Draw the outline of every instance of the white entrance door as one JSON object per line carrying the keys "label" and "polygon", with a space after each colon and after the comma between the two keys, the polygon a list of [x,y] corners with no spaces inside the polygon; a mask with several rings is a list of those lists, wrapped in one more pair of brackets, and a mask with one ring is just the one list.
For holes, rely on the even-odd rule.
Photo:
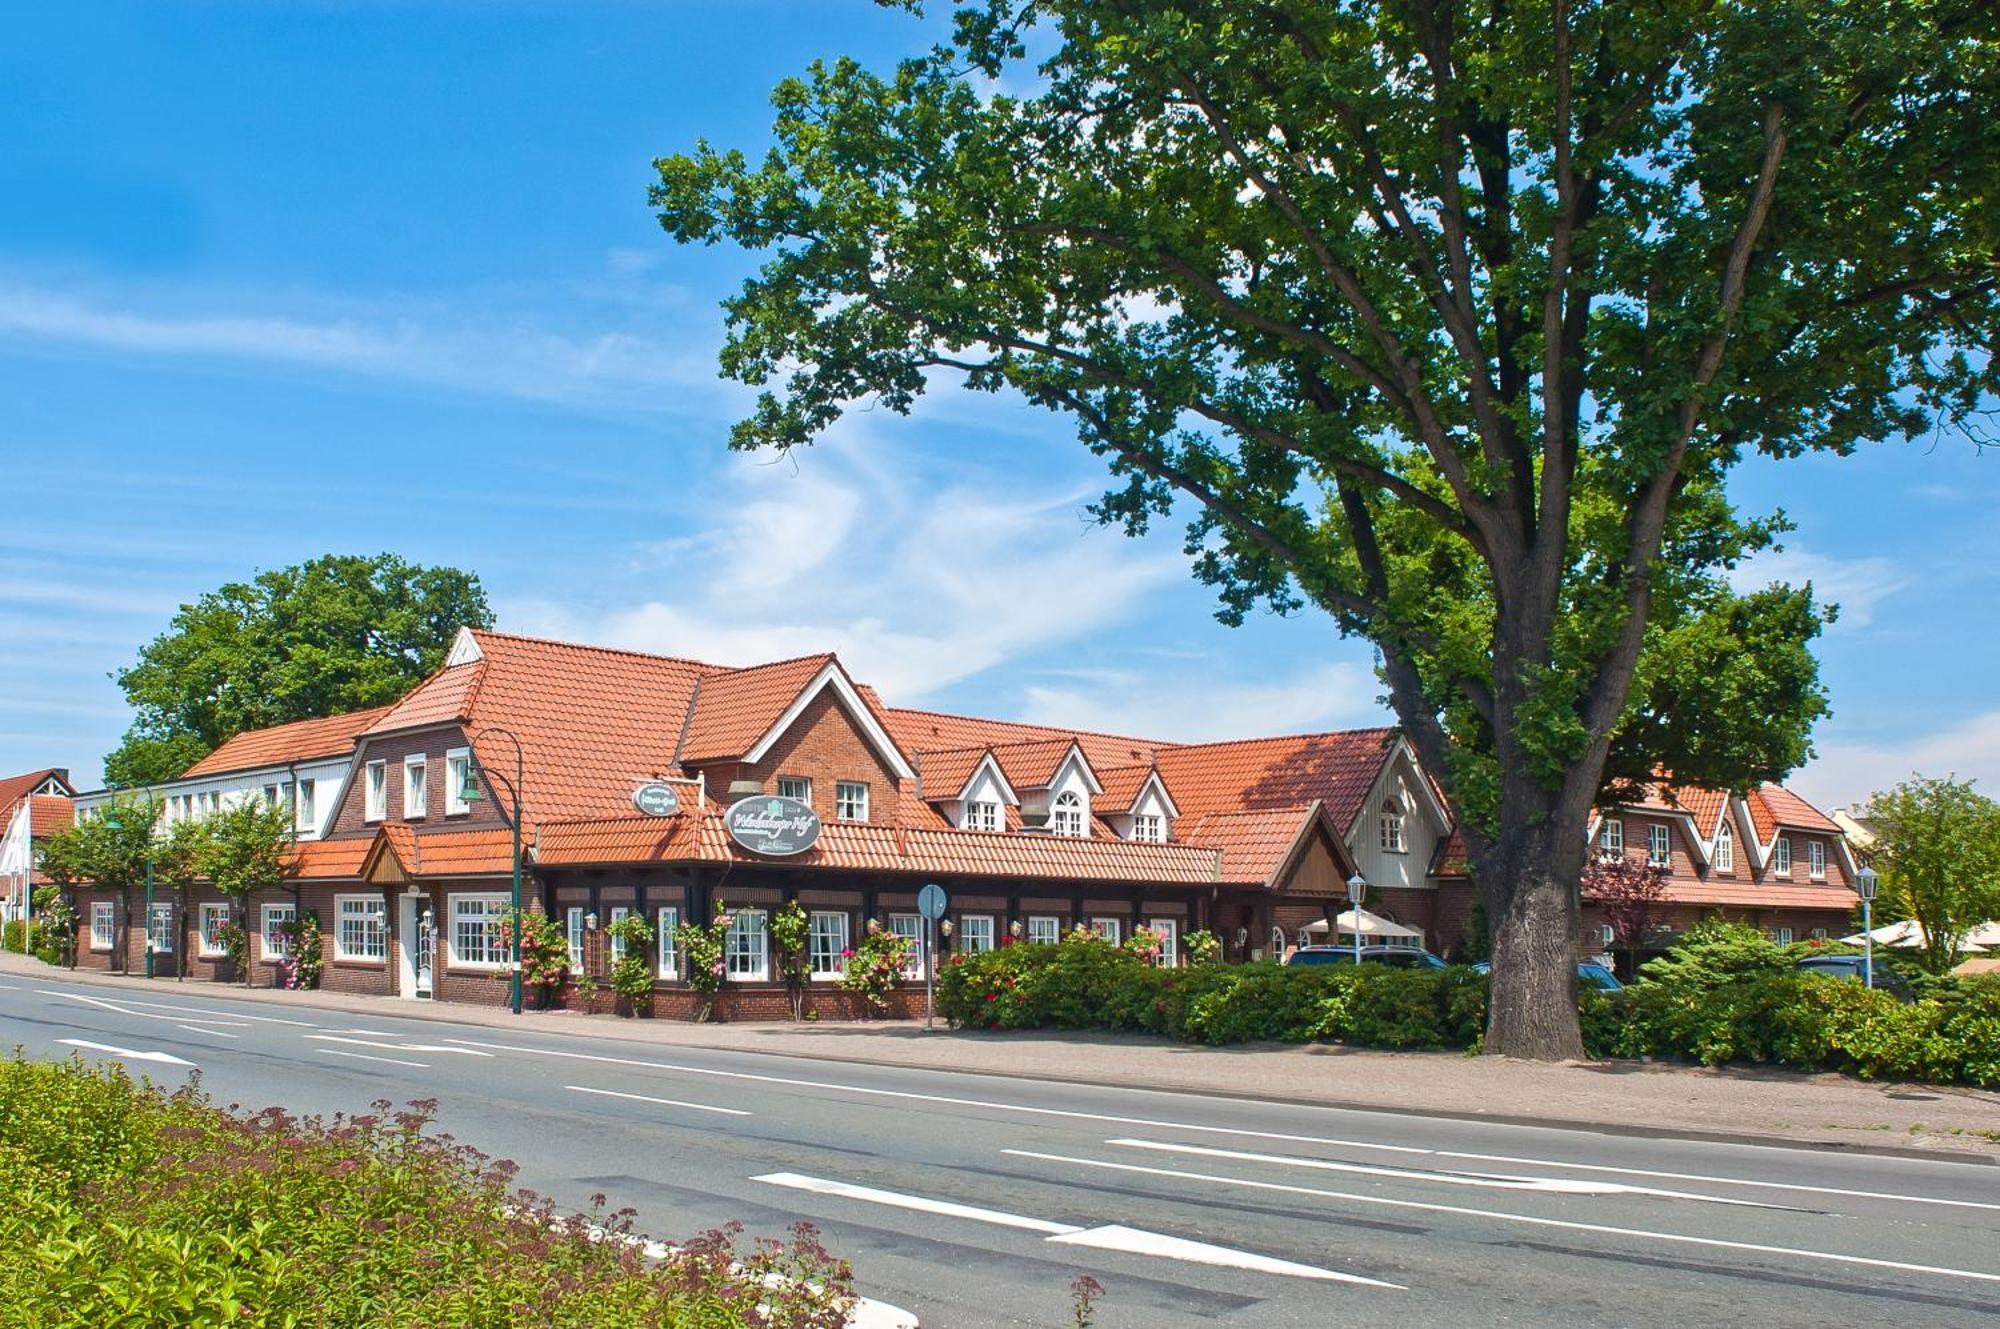
{"label": "white entrance door", "polygon": [[399,995],[406,998],[426,998],[432,994],[434,945],[433,923],[427,895],[415,890],[407,890],[399,897],[397,929],[399,974]]}

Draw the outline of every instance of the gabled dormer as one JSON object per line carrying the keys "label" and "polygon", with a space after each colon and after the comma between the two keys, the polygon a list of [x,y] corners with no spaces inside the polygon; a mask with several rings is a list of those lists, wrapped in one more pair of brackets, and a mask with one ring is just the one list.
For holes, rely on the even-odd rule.
{"label": "gabled dormer", "polygon": [[1057,741],[996,747],[993,752],[1010,782],[1020,795],[1023,824],[1057,835],[1087,837],[1091,834],[1093,800],[1104,791],[1102,785],[1078,743]]}
{"label": "gabled dormer", "polygon": [[990,747],[919,753],[914,760],[922,796],[952,825],[962,829],[989,832],[1005,830],[1009,824],[1009,809],[1019,807],[1020,799]]}
{"label": "gabled dormer", "polygon": [[1094,813],[1120,838],[1145,842],[1164,842],[1170,838],[1172,825],[1180,812],[1156,766],[1146,765],[1113,768],[1098,772],[1103,791],[1094,800]]}

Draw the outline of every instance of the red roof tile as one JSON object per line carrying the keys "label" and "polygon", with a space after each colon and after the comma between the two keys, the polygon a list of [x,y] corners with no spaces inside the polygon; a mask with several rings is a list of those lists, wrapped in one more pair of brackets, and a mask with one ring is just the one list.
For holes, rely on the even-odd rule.
{"label": "red roof tile", "polygon": [[889,708],[883,712],[885,723],[895,741],[906,752],[921,753],[982,748],[1042,740],[1076,741],[1093,767],[1122,765],[1149,760],[1152,752],[1163,745],[1159,741],[1048,726],[901,708]]}
{"label": "red roof tile", "polygon": [[[415,834],[407,846],[398,842],[394,847],[405,872],[414,877],[429,878],[510,873],[512,866],[512,833],[508,828]],[[523,856],[527,861],[528,848],[524,845]]]}
{"label": "red roof tile", "polygon": [[1428,874],[1437,877],[1470,877],[1469,857],[1461,832],[1455,827],[1450,835],[1440,841]]}
{"label": "red roof tile", "polygon": [[983,746],[978,747],[914,753],[912,757],[921,782],[924,797],[929,800],[949,800],[957,797],[993,749]]}
{"label": "red roof tile", "polygon": [[1118,813],[1129,812],[1140,791],[1156,769],[1150,762],[1095,770],[1104,791],[1092,799],[1093,813]]}
{"label": "red roof tile", "polygon": [[1830,886],[1801,886],[1739,882],[1724,878],[1712,878],[1706,881],[1689,880],[1676,876],[1667,881],[1664,899],[1669,903],[1765,908],[1818,908],[1850,910],[1858,906],[1858,897],[1850,888]]}
{"label": "red roof tile", "polygon": [[359,879],[362,865],[374,841],[371,837],[328,841],[302,841],[295,847],[290,874],[293,878],[305,880],[326,879]]}
{"label": "red roof tile", "polygon": [[185,771],[181,778],[195,778],[349,755],[357,738],[396,708],[387,706],[247,731],[234,736]]}
{"label": "red roof tile", "polygon": [[[1260,884],[1270,883],[1285,865],[1302,836],[1317,819],[1321,804],[1311,803],[1287,807],[1214,812],[1180,821],[1186,843],[1222,853],[1221,875],[1224,882]],[[1339,831],[1332,832],[1338,841]]]}
{"label": "red roof tile", "polygon": [[74,804],[70,798],[50,795],[35,795],[30,803],[30,836],[37,839],[49,836],[74,825]]}
{"label": "red roof tile", "polygon": [[756,667],[714,673],[704,676],[679,754],[682,763],[695,764],[743,757],[770,730],[805,687],[835,659],[830,652]]}
{"label": "red roof tile", "polygon": [[1387,727],[1162,748],[1157,758],[1162,777],[1186,824],[1189,818],[1222,811],[1295,807],[1318,798],[1342,830],[1351,825],[1380,773],[1396,731]]}
{"label": "red roof tile", "polygon": [[40,770],[0,779],[0,824],[4,824],[22,799],[54,777],[66,786],[65,773],[61,768],[45,768]]}
{"label": "red roof tile", "polygon": [[[1819,831],[1834,835],[1841,834],[1840,827],[1810,803],[1782,786],[1767,784],[1749,794],[1746,800],[1758,825],[1760,838],[1768,841],[1770,836],[1764,824],[1792,829]],[[1765,814],[1763,818],[1757,816],[1760,803]]]}

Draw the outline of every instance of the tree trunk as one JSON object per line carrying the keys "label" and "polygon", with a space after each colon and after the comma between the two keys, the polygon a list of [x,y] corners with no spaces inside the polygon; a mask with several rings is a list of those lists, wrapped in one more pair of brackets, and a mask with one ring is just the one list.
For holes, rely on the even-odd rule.
{"label": "tree trunk", "polygon": [[1483,1050],[1488,1054],[1545,1061],[1581,1059],[1583,1050],[1576,998],[1577,940],[1580,926],[1579,877],[1581,868],[1583,827],[1567,828],[1563,817],[1552,814],[1511,844],[1497,844],[1478,882],[1490,916],[1499,920],[1494,930],[1488,1027]]}

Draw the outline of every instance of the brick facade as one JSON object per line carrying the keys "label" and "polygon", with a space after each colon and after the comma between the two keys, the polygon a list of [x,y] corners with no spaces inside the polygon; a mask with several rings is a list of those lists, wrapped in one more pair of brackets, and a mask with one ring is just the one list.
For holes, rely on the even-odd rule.
{"label": "brick facade", "polygon": [[[508,762],[495,769],[505,780],[489,779],[481,789],[486,796],[471,803],[466,813],[447,815],[448,753],[468,746],[463,728],[450,726],[366,739],[357,751],[355,762],[327,831],[327,839],[369,834],[381,823],[404,822],[428,831],[504,826],[508,800],[504,786],[514,775]],[[422,817],[412,820],[404,808],[405,761],[412,755],[425,756],[426,806]],[[385,763],[385,817],[379,822],[366,818],[367,766],[377,761]]]}
{"label": "brick facade", "polygon": [[795,722],[757,763],[714,763],[704,768],[711,796],[726,803],[732,782],[753,781],[767,793],[777,793],[779,777],[804,777],[810,781],[811,806],[824,821],[836,820],[836,785],[844,781],[864,783],[869,787],[867,823],[890,824],[894,820],[901,790],[899,777],[862,732],[831,689],[824,689],[809,703]]}

